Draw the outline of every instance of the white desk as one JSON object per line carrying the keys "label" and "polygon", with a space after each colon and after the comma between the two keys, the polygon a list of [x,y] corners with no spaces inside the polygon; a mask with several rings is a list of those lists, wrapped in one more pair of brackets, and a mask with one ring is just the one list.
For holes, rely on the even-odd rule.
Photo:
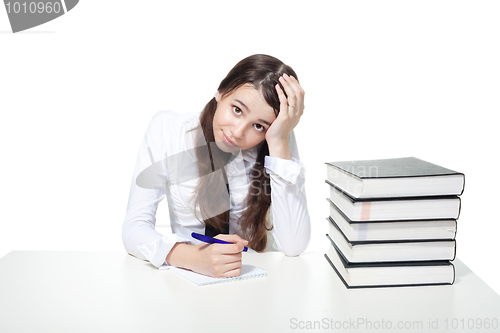
{"label": "white desk", "polygon": [[[245,261],[268,271],[268,277],[203,286],[197,286],[168,270],[160,270],[123,252],[31,252],[13,251],[0,260],[0,332],[121,332],[268,332],[307,331],[382,332],[390,326],[394,332],[445,332],[449,331],[480,332],[471,321],[489,319],[490,326],[496,320],[499,327],[495,330],[491,328],[485,332],[500,332],[500,297],[461,262],[456,260],[457,279],[453,286],[440,286],[370,289],[346,289],[321,253],[307,253],[295,258],[286,257],[282,253],[244,254]],[[407,329],[397,329],[400,324]],[[309,326],[316,329],[305,330]]]}

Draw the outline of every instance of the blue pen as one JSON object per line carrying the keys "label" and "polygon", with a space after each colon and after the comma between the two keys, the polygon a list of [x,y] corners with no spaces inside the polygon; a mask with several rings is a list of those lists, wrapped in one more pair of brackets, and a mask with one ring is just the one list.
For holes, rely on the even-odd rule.
{"label": "blue pen", "polygon": [[[191,236],[194,238],[206,243],[213,244],[213,243],[228,244],[234,244],[228,242],[213,238],[209,236],[204,235],[193,232],[192,231]],[[244,247],[243,252],[247,252],[247,247]]]}

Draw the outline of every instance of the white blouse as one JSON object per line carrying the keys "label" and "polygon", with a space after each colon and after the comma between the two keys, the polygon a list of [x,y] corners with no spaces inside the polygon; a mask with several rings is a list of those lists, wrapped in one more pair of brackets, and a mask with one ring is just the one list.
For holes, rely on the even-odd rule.
{"label": "white blouse", "polygon": [[[195,188],[198,182],[198,175],[194,154],[196,130],[189,131],[200,125],[200,112],[181,114],[170,111],[161,111],[154,116],[147,130],[140,148],[130,190],[127,212],[122,228],[122,237],[125,248],[129,253],[140,259],[147,260],[157,267],[167,265],[166,258],[173,246],[179,242],[194,244],[200,243],[190,236],[191,232],[205,234],[205,225],[197,218],[193,204]],[[292,160],[266,156],[264,165],[271,181],[271,205],[267,223],[273,225],[272,231],[268,233],[268,245],[266,250],[277,248],[289,256],[297,256],[305,250],[310,240],[310,222],[304,186],[305,182],[305,169],[299,158],[295,137],[292,131],[289,137],[289,147]],[[257,146],[249,149],[237,152],[229,164],[225,168],[229,185],[231,206],[229,220],[229,233],[241,235],[238,221],[246,207],[242,204],[249,190],[249,173],[257,157]],[[155,230],[157,205],[167,196],[172,231],[172,235],[163,235]]]}

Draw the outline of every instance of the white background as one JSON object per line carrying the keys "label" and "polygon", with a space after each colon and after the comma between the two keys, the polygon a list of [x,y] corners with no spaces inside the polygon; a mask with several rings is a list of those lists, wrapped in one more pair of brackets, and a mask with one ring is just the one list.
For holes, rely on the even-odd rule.
{"label": "white background", "polygon": [[[13,250],[122,250],[121,231],[134,164],[142,137],[152,116],[159,110],[199,111],[213,95],[220,81],[237,61],[251,54],[264,53],[276,56],[294,68],[306,92],[306,110],[296,130],[301,158],[306,167],[308,204],[313,225],[313,237],[309,251],[326,251],[328,242],[326,238],[328,207],[325,162],[414,156],[466,174],[466,183],[457,235],[457,256],[498,293],[500,288],[497,270],[500,225],[497,194],[500,187],[498,148],[498,112],[500,108],[500,1],[245,1],[83,1],[71,11],[55,21],[12,35],[6,12],[0,7],[0,203],[0,258]],[[159,224],[169,224],[162,207]]]}

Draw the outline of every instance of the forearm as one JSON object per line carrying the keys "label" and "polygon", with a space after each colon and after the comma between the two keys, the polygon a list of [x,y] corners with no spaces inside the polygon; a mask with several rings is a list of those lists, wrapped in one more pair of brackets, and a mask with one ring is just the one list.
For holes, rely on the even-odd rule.
{"label": "forearm", "polygon": [[[272,208],[273,222],[273,234],[279,248],[288,256],[296,256],[303,252],[309,244],[311,231],[310,220],[305,197],[297,198],[302,195],[296,193],[300,190],[294,187],[283,191],[289,193],[274,196]],[[271,192],[276,192],[276,186]]]}
{"label": "forearm", "polygon": [[273,221],[273,234],[277,243],[279,248],[288,256],[294,256],[303,252],[309,243],[311,230],[306,198],[304,187],[305,179],[304,175],[305,171],[299,160],[286,161],[269,159],[266,162],[271,179],[271,210]]}
{"label": "forearm", "polygon": [[289,148],[288,140],[286,139],[287,140],[283,140],[275,142],[268,142],[269,150],[269,156],[274,157],[275,157],[287,160],[291,160],[291,156]]}

